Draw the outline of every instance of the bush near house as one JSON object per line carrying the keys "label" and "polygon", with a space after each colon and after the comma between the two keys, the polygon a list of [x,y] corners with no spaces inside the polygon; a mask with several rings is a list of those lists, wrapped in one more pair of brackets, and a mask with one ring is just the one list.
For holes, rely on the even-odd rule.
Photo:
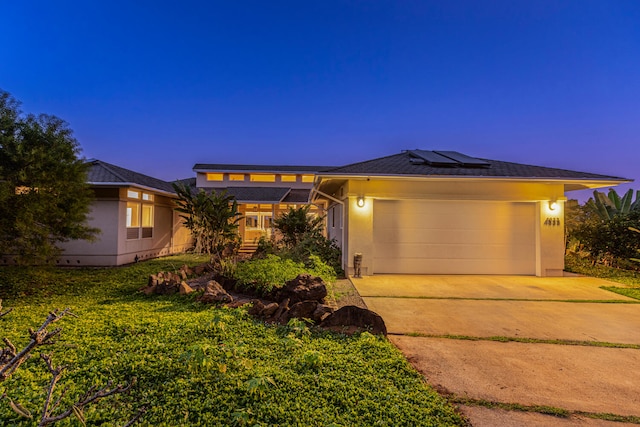
{"label": "bush near house", "polygon": [[310,255],[306,265],[300,262],[296,262],[290,259],[283,258],[269,253],[265,258],[258,258],[238,263],[235,272],[234,277],[243,288],[257,291],[259,293],[264,294],[268,293],[277,288],[283,287],[286,282],[293,279],[300,274],[306,273],[321,277],[325,283],[330,284],[336,280],[336,276],[333,268],[324,263],[318,256]]}
{"label": "bush near house", "polygon": [[634,192],[630,190],[621,198],[614,190],[610,190],[608,195],[594,190],[594,197],[581,206],[577,202],[567,203],[566,224],[568,251],[588,258],[594,264],[601,264],[615,267],[638,268],[629,260],[637,256],[640,249],[640,239],[630,228],[640,228],[640,201],[637,196],[635,201],[631,200]]}
{"label": "bush near house", "polygon": [[341,250],[335,241],[327,238],[323,235],[323,218],[310,215],[310,206],[306,205],[296,209],[290,207],[289,211],[274,219],[274,224],[277,238],[272,240],[261,237],[258,243],[258,248],[255,254],[256,258],[271,254],[275,254],[282,258],[290,259],[296,262],[302,262],[309,267],[310,257],[315,255],[332,268],[337,275],[342,275],[341,260]]}
{"label": "bush near house", "polygon": [[[15,308],[11,314],[0,319],[0,330],[18,346],[24,344],[26,328],[38,325],[51,309],[69,307],[79,318],[65,318],[57,325],[63,328],[59,342],[49,349],[55,361],[69,366],[57,389],[69,388],[62,404],[72,402],[78,394],[94,384],[100,385],[110,378],[117,382],[126,382],[134,377],[138,380],[130,393],[99,402],[83,412],[87,425],[121,426],[144,405],[148,409],[139,425],[167,426],[278,425],[365,426],[378,425],[433,426],[463,426],[464,422],[451,406],[424,383],[422,378],[387,340],[365,333],[349,337],[308,328],[300,322],[284,326],[266,325],[249,317],[244,309],[211,308],[184,296],[145,296],[137,292],[151,274],[160,271],[175,271],[184,263],[193,266],[205,261],[206,257],[177,256],[153,260],[121,268],[101,269],[73,269],[0,267],[0,294],[5,306]],[[31,410],[42,407],[48,376],[41,363],[29,360],[11,379],[1,384],[9,397]],[[0,401],[0,425],[33,426],[36,422],[17,416],[5,399]],[[71,425],[71,420],[60,425]]]}

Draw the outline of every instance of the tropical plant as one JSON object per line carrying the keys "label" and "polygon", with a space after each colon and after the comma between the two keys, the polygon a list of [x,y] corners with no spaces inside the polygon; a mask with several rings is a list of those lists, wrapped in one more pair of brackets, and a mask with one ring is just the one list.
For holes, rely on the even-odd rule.
{"label": "tropical plant", "polygon": [[634,202],[633,197],[633,190],[629,189],[621,198],[614,189],[610,189],[607,195],[594,189],[594,197],[586,203],[587,208],[592,209],[603,220],[610,220],[617,216],[622,216],[627,215],[632,211],[640,209],[640,191],[636,191],[636,197]]}
{"label": "tropical plant", "polygon": [[588,252],[592,261],[612,266],[628,266],[628,260],[636,256],[640,246],[640,240],[628,229],[633,228],[640,228],[640,210],[634,210],[626,215],[618,215],[609,220],[593,223],[586,223],[582,226],[576,228],[572,234]]}
{"label": "tropical plant", "polygon": [[87,183],[87,164],[79,158],[80,148],[71,130],[63,120],[54,116],[42,114],[37,116],[30,114],[24,116],[19,109],[19,102],[6,92],[0,90],[0,254],[9,255],[22,264],[32,264],[50,261],[60,255],[61,250],[57,247],[58,243],[76,239],[93,240],[100,230],[88,226],[87,221],[93,195]]}
{"label": "tropical plant", "polygon": [[297,262],[301,262],[310,267],[310,257],[316,255],[325,263],[331,266],[336,274],[341,274],[341,251],[336,242],[325,237],[323,233],[323,217],[316,216],[310,213],[310,206],[308,205],[296,209],[292,208],[287,212],[274,219],[274,225],[278,239],[261,239],[258,243],[257,257],[269,254],[274,254],[284,258],[288,258]]}
{"label": "tropical plant", "polygon": [[310,237],[315,238],[322,237],[323,225],[324,218],[310,214],[310,205],[306,205],[299,208],[290,208],[288,212],[284,213],[274,219],[274,225],[277,231],[280,233],[283,244],[289,248],[295,247],[303,240]]}
{"label": "tropical plant", "polygon": [[188,185],[174,184],[173,186],[178,196],[176,211],[180,213],[185,225],[191,232],[194,242],[194,252],[201,254],[210,254],[219,259],[225,258],[226,251],[231,248],[231,254],[239,247],[240,239],[238,233],[239,222],[241,217],[236,200],[225,192],[218,192],[214,191],[208,194],[202,189],[194,193]]}

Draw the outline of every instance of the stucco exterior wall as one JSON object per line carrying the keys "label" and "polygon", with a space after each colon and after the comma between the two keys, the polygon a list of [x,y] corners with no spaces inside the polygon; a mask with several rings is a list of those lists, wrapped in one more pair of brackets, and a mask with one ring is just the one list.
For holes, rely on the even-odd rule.
{"label": "stucco exterior wall", "polygon": [[154,194],[154,220],[152,237],[147,238],[127,239],[126,215],[127,201],[127,188],[101,189],[96,194],[97,198],[92,205],[89,224],[102,230],[96,242],[74,241],[61,245],[64,250],[63,255],[58,262],[61,265],[113,266],[135,262],[136,258],[141,261],[147,259],[183,252],[191,246],[191,237],[189,232],[182,224],[182,220],[174,210],[174,203],[172,198],[159,194]]}

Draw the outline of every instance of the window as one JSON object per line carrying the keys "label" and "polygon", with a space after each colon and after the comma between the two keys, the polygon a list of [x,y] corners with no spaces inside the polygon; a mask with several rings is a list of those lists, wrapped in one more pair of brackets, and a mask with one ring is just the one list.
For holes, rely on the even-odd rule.
{"label": "window", "polygon": [[142,227],[153,227],[153,205],[147,204],[143,204],[142,207]]}
{"label": "window", "polygon": [[302,182],[307,183],[312,183],[314,180],[314,175],[302,175]]}
{"label": "window", "polygon": [[230,181],[244,181],[245,179],[245,175],[243,174],[229,174],[228,176]]}
{"label": "window", "polygon": [[126,225],[128,228],[135,227],[140,227],[140,204],[133,202],[127,202],[126,217]]}
{"label": "window", "polygon": [[259,218],[258,214],[247,214],[245,217],[245,223],[247,228],[258,228],[259,226]]}
{"label": "window", "polygon": [[255,182],[275,182],[275,174],[251,174],[250,177],[250,181]]}
{"label": "window", "polygon": [[297,176],[295,175],[281,175],[281,182],[296,182],[297,178]]}
{"label": "window", "polygon": [[145,203],[154,201],[154,195],[133,190],[127,190],[127,198],[141,200],[144,202],[134,201],[128,201],[126,207],[126,235],[128,240],[153,237],[154,215],[154,207],[152,203]]}
{"label": "window", "polygon": [[223,173],[207,173],[206,176],[207,181],[223,181],[224,175]]}

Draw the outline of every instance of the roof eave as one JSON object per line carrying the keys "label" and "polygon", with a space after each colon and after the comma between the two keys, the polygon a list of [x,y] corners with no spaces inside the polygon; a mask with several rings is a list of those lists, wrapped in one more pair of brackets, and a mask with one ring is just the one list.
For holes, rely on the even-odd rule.
{"label": "roof eave", "polygon": [[105,187],[133,187],[166,195],[173,197],[177,196],[175,192],[170,192],[156,188],[142,185],[136,183],[126,182],[91,182],[91,181],[87,183],[92,186]]}
{"label": "roof eave", "polygon": [[540,177],[492,176],[472,175],[420,175],[398,174],[333,174],[321,173],[316,176],[317,181],[316,185],[325,179],[356,179],[361,180],[376,179],[389,179],[400,180],[404,179],[442,181],[463,181],[471,179],[475,179],[489,181],[504,181],[529,182],[533,181],[537,182],[574,183],[579,183],[583,185],[596,185],[589,188],[597,188],[609,185],[616,185],[633,182],[633,179],[629,179],[616,177],[604,178],[586,178]]}

